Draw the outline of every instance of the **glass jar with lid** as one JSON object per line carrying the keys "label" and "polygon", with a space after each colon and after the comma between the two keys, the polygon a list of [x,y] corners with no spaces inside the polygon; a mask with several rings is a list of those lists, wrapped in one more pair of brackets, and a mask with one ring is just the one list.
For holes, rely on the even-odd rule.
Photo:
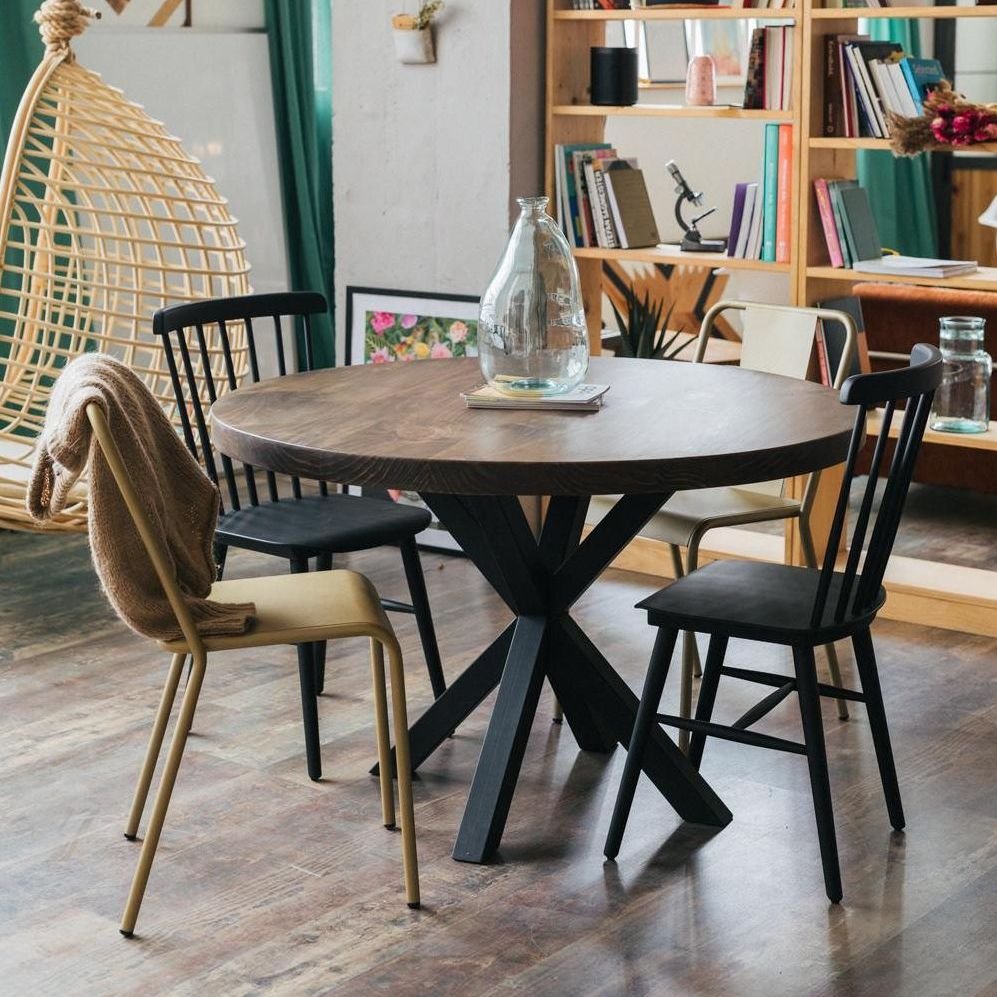
{"label": "glass jar with lid", "polygon": [[985,321],[982,317],[960,316],[949,316],[940,318],[940,348],[945,362],[943,381],[935,395],[929,422],[931,429],[948,432],[967,433],[985,432],[989,429],[992,359],[984,348],[984,333]]}

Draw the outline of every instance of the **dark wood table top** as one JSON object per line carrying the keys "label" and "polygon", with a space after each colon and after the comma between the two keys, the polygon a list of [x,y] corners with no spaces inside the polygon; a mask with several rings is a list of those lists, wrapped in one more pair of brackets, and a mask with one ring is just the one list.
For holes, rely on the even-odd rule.
{"label": "dark wood table top", "polygon": [[212,408],[212,434],[218,449],[236,459],[274,471],[343,483],[451,494],[486,495],[582,495],[659,492],[755,482],[805,473],[839,463],[846,453],[855,411],[840,405],[835,392],[816,384],[724,366],[615,358],[592,358],[588,381],[612,385],[601,411],[588,413],[467,409],[458,395],[481,381],[477,359],[344,367],[262,381],[222,397]]}

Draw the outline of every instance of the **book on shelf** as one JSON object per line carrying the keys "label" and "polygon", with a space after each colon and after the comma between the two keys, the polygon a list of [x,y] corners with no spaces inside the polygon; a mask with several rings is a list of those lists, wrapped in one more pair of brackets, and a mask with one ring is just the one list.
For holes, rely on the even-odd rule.
{"label": "book on shelf", "polygon": [[572,0],[572,9],[577,10],[606,10],[631,9],[631,4],[630,0]]}
{"label": "book on shelf", "polygon": [[824,61],[823,132],[824,136],[890,138],[889,113],[904,117],[917,117],[922,113],[924,96],[944,78],[938,60],[914,58],[905,54],[898,43],[871,40],[864,35],[830,35],[824,39]]}
{"label": "book on shelf", "polygon": [[778,129],[777,181],[776,232],[775,261],[779,263],[788,263],[790,259],[791,235],[792,196],[792,126],[788,124],[779,124]]}
{"label": "book on shelf", "polygon": [[[860,299],[853,295],[818,301],[818,307],[843,312],[851,317],[856,329],[856,346],[847,376],[867,372],[871,369]],[[828,360],[829,371],[833,380],[842,361],[847,340],[847,330],[841,322],[828,319],[820,321]]]}
{"label": "book on shelf", "polygon": [[778,190],[779,125],[775,123],[765,124],[762,183],[763,212],[762,217],[762,242],[760,259],[765,262],[776,262],[776,245]]}
{"label": "book on shelf", "polygon": [[828,178],[815,178],[814,190],[829,259],[832,266],[850,268],[860,259],[882,256],[882,252],[878,234],[865,190],[858,187],[856,179]]}
{"label": "book on shelf", "polygon": [[611,214],[620,248],[627,249],[657,246],[660,240],[642,171],[622,161],[618,161],[604,172],[605,185]]}
{"label": "book on shelf", "polygon": [[814,183],[814,192],[830,264],[834,267],[849,268],[856,259],[846,231],[845,210],[842,195],[843,191],[857,186],[856,179],[824,178],[815,178]]}
{"label": "book on shelf", "polygon": [[889,276],[908,276],[932,279],[941,279],[973,273],[978,269],[978,261],[919,258],[896,255],[887,255],[877,259],[862,260],[853,265],[853,269],[857,272]]}
{"label": "book on shelf", "polygon": [[793,31],[791,26],[777,25],[753,29],[749,50],[744,96],[742,106],[746,109],[789,110],[791,105]]}
{"label": "book on shelf", "polygon": [[857,261],[879,259],[884,255],[878,231],[866,190],[859,185],[842,189],[840,193],[844,226],[850,254]]}
{"label": "book on shelf", "polygon": [[580,144],[558,144],[555,148],[555,191],[558,213],[557,218],[571,246],[582,247],[586,245],[580,212],[585,209],[579,202],[579,187],[575,173],[575,153],[595,153],[612,149],[609,143],[584,143]]}
{"label": "book on shelf", "polygon": [[610,386],[597,384],[581,384],[570,390],[556,395],[526,395],[518,396],[506,395],[485,382],[461,394],[467,408],[498,409],[512,409],[545,411],[598,411],[602,406],[604,398]]}
{"label": "book on shelf", "polygon": [[761,180],[757,182],[743,182],[735,185],[727,245],[727,257],[785,263],[790,261],[792,222],[792,124],[769,123],[765,127],[765,138]]}
{"label": "book on shelf", "polygon": [[635,159],[624,159],[607,143],[555,145],[555,195],[558,221],[569,243],[576,248],[640,248],[658,245],[659,236],[643,175]]}

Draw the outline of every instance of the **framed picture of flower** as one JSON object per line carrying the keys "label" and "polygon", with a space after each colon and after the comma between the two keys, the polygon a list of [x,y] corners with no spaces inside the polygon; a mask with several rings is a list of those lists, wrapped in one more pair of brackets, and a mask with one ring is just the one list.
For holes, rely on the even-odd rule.
{"label": "framed picture of flower", "polygon": [[477,356],[477,323],[479,298],[471,296],[434,294],[423,292],[386,290],[348,286],[346,310],[346,357],[349,364],[406,362]]}
{"label": "framed picture of flower", "polygon": [[[477,327],[479,298],[466,295],[451,295],[349,286],[346,290],[346,331],[345,356],[347,364],[415,362],[477,356]],[[420,546],[459,553],[459,545],[434,517],[433,523],[416,538]],[[424,507],[417,493],[389,490],[386,494],[395,501]],[[415,413],[409,417],[416,421],[420,416]]]}

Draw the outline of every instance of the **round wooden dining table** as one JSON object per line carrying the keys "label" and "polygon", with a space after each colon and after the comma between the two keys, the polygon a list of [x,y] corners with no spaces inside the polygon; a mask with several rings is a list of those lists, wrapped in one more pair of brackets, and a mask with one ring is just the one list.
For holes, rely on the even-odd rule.
{"label": "round wooden dining table", "polygon": [[[544,678],[549,679],[580,749],[604,753],[629,743],[638,701],[635,695],[570,614],[571,607],[675,490],[743,484],[804,474],[840,463],[846,454],[854,413],[838,403],[836,393],[817,384],[730,367],[651,360],[592,358],[587,380],[611,386],[601,410],[589,413],[467,409],[459,394],[481,382],[477,360],[450,360],[336,368],[266,380],[225,395],[211,408],[212,438],[220,451],[237,460],[276,472],[331,482],[417,491],[514,614],[514,621],[458,676],[411,728],[413,766],[421,764],[498,685],[498,691],[453,852],[456,860],[488,861],[500,844]],[[729,809],[657,725],[642,768],[685,821],[720,826],[731,821]],[[604,494],[622,495],[611,511],[582,539],[589,497]],[[541,528],[535,535],[517,496],[549,496]]]}

